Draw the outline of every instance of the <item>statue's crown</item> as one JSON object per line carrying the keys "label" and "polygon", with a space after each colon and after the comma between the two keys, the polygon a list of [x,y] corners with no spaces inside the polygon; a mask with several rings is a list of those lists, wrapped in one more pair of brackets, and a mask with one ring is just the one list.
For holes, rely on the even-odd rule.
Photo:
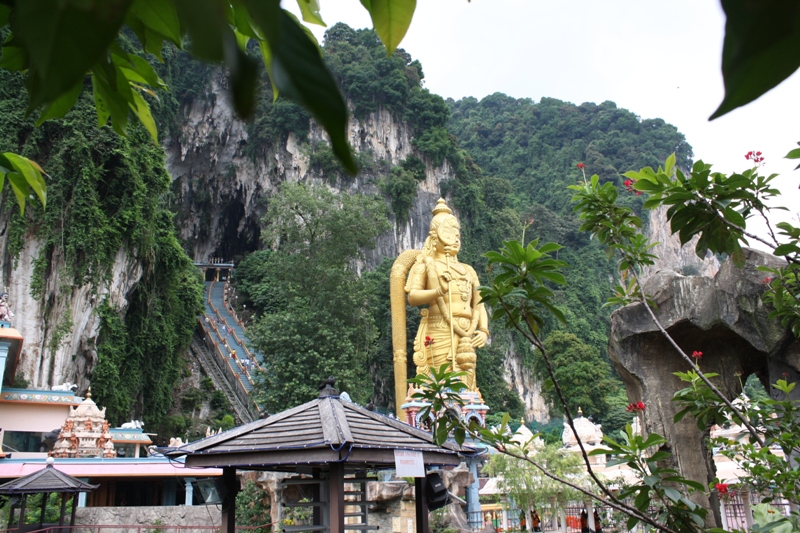
{"label": "statue's crown", "polygon": [[437,204],[433,210],[433,215],[435,216],[442,213],[447,214],[451,214],[452,212],[450,208],[446,204],[445,200],[441,197],[437,202]]}

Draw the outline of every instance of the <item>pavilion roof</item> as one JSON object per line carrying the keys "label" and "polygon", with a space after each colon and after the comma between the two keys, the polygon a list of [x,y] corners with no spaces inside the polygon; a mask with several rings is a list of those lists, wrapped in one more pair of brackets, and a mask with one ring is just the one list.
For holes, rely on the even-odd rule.
{"label": "pavilion roof", "polygon": [[15,494],[48,493],[52,492],[61,493],[88,492],[97,488],[99,485],[89,484],[60,471],[53,467],[51,463],[42,469],[25,476],[0,485],[0,494]]}
{"label": "pavilion roof", "polygon": [[277,470],[286,465],[319,464],[330,462],[363,463],[376,466],[394,464],[393,450],[422,451],[425,464],[459,464],[461,455],[474,455],[476,450],[449,441],[438,447],[434,442],[431,434],[395,419],[387,417],[350,402],[342,401],[334,388],[329,394],[323,391],[319,398],[261,420],[255,421],[214,436],[190,444],[167,453],[171,456],[187,455],[187,465],[262,467]]}

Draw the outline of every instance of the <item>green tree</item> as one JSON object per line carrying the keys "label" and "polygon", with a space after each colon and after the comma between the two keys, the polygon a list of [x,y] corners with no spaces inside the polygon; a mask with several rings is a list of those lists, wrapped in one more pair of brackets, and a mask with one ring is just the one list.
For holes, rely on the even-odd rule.
{"label": "green tree", "polygon": [[[567,403],[571,412],[576,412],[579,406],[586,415],[601,416],[610,410],[608,396],[623,388],[621,382],[612,379],[610,365],[602,358],[596,349],[584,343],[573,334],[555,330],[546,337],[545,346],[550,357],[556,378],[567,393]],[[533,366],[542,379],[549,379],[543,358],[537,357]],[[550,387],[545,389],[545,396],[551,404],[557,407],[560,403],[553,389]]]}
{"label": "green tree", "polygon": [[[571,500],[581,500],[581,494],[548,477],[538,468],[529,462],[504,454],[493,454],[483,470],[484,474],[501,478],[500,487],[516,505],[520,510],[543,509],[554,498],[562,505]],[[527,454],[553,474],[563,478],[569,478],[578,484],[588,486],[589,482],[579,455],[565,452],[560,444],[547,444],[538,449],[531,446]],[[526,455],[524,451],[516,448],[515,453]]]}
{"label": "green tree", "polygon": [[[367,357],[376,338],[374,320],[367,306],[369,299],[368,285],[355,271],[355,262],[362,258],[362,249],[374,246],[377,235],[388,229],[384,202],[378,198],[361,195],[336,194],[321,186],[286,183],[270,201],[262,235],[271,246],[271,251],[254,254],[255,259],[245,261],[237,277],[245,297],[254,304],[257,318],[250,330],[256,346],[265,356],[265,370],[256,391],[257,402],[273,411],[313,399],[319,380],[334,374],[339,389],[348,391],[355,400],[366,403],[372,389],[367,368]],[[256,267],[250,261],[264,261]]]}
{"label": "green tree", "polygon": [[[237,525],[254,527],[255,526],[264,526],[270,524],[271,520],[271,516],[270,511],[271,507],[269,494],[253,481],[249,480],[244,483],[241,490],[236,497],[236,517]],[[269,533],[271,528],[266,527],[253,529],[253,533]]]}

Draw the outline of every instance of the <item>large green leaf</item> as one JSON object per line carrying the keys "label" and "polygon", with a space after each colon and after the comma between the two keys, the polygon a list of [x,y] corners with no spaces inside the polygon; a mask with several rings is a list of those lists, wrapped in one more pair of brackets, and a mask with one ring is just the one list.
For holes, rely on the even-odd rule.
{"label": "large green leaf", "polygon": [[24,177],[17,172],[11,172],[5,175],[8,179],[14,192],[21,210],[24,213],[26,205],[26,199],[29,193],[29,186]]}
{"label": "large green leaf", "polygon": [[110,115],[113,128],[120,135],[125,136],[128,122],[129,105],[136,105],[129,85],[125,81],[119,84],[116,69],[112,67],[110,74],[100,68],[93,69],[93,84],[95,103],[98,113],[98,126],[103,126]]}
{"label": "large green leaf", "polygon": [[177,11],[172,1],[168,0],[135,0],[130,9],[130,13],[135,16],[149,29],[168,39],[177,46],[181,46],[181,29]]}
{"label": "large green leaf", "polygon": [[332,76],[322,61],[318,48],[296,21],[280,8],[278,0],[248,0],[247,5],[254,20],[265,34],[272,54],[272,76],[271,81],[282,93],[298,102],[310,111],[325,129],[330,138],[333,150],[347,171],[353,174],[357,173],[357,167],[347,140],[348,113],[346,105]]}
{"label": "large green leaf", "polygon": [[2,57],[0,60],[0,68],[11,71],[19,71],[24,70],[26,61],[25,58],[24,50],[16,47],[4,46],[2,49]]}
{"label": "large green leaf", "polygon": [[234,107],[238,115],[243,118],[247,118],[251,116],[255,108],[256,99],[257,77],[257,70],[256,61],[249,57],[243,49],[239,47],[238,43],[234,43],[226,46],[231,46],[236,49],[230,55],[234,58],[228,64]]}
{"label": "large green leaf", "polygon": [[362,4],[369,12],[376,32],[384,44],[389,54],[393,53],[404,37],[410,25],[416,6],[416,0],[361,0]]}
{"label": "large green leaf", "polygon": [[45,106],[36,122],[37,127],[47,120],[61,118],[74,106],[82,92],[84,84],[82,79],[71,89],[61,95],[52,102]]}
{"label": "large green leaf", "polygon": [[299,6],[303,16],[303,20],[310,23],[326,26],[320,15],[320,6],[318,0],[297,0]]}
{"label": "large green leaf", "polygon": [[[13,190],[16,196],[22,212],[24,212],[26,199],[32,190],[36,193],[44,207],[46,207],[46,185],[44,181],[42,168],[34,162],[22,156],[12,153],[7,152],[0,155],[0,177],[7,176]],[[2,180],[0,180],[0,190],[2,186]]]}
{"label": "large green leaf", "polygon": [[800,3],[795,0],[722,0],[722,5],[727,17],[722,60],[722,70],[725,87],[725,97],[719,107],[710,118],[714,119],[756,99],[789,77],[800,65]]}
{"label": "large green leaf", "polygon": [[191,53],[200,59],[212,62],[221,62],[225,59],[224,48],[224,42],[227,37],[232,37],[232,33],[226,16],[227,4],[221,0],[174,0],[181,21],[188,30],[191,41]]}
{"label": "large green leaf", "polygon": [[29,111],[43,104],[51,102],[74,87],[103,55],[120,30],[130,0],[107,0],[100,2],[86,2],[55,0],[29,0],[16,3],[10,19],[11,27],[15,37],[19,38],[30,59],[27,84],[30,98]]}
{"label": "large green leaf", "polygon": [[132,95],[134,100],[134,104],[129,104],[129,106],[149,132],[154,143],[158,144],[158,133],[156,124],[154,119],[152,116],[149,105],[139,93],[135,91],[132,91]]}

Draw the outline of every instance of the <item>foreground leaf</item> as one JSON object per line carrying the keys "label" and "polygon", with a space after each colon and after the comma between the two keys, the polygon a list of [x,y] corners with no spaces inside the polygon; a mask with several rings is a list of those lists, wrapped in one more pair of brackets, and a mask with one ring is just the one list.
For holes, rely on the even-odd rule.
{"label": "foreground leaf", "polygon": [[727,17],[722,60],[722,70],[725,88],[725,97],[719,107],[709,119],[714,119],[756,99],[786,79],[800,66],[800,4],[795,0],[768,0],[756,2],[737,0],[722,0],[722,5]]}
{"label": "foreground leaf", "polygon": [[416,0],[361,0],[362,5],[369,11],[374,28],[387,50],[388,54],[392,54],[404,37],[410,25],[416,6]]}
{"label": "foreground leaf", "polygon": [[299,103],[309,110],[325,129],[330,138],[333,150],[348,172],[355,174],[358,170],[346,137],[346,131],[349,119],[346,105],[335,81],[323,62],[317,47],[309,38],[297,22],[279,7],[279,3],[274,0],[265,1],[249,0],[248,5],[251,15],[266,36],[272,56],[272,82],[280,92]]}
{"label": "foreground leaf", "polygon": [[51,102],[74,87],[86,74],[89,69],[102,58],[109,46],[117,36],[129,5],[130,0],[109,0],[102,2],[65,2],[58,0],[31,0],[16,3],[10,20],[12,32],[22,42],[30,57],[30,66],[27,82],[30,99],[29,111],[43,104]]}

